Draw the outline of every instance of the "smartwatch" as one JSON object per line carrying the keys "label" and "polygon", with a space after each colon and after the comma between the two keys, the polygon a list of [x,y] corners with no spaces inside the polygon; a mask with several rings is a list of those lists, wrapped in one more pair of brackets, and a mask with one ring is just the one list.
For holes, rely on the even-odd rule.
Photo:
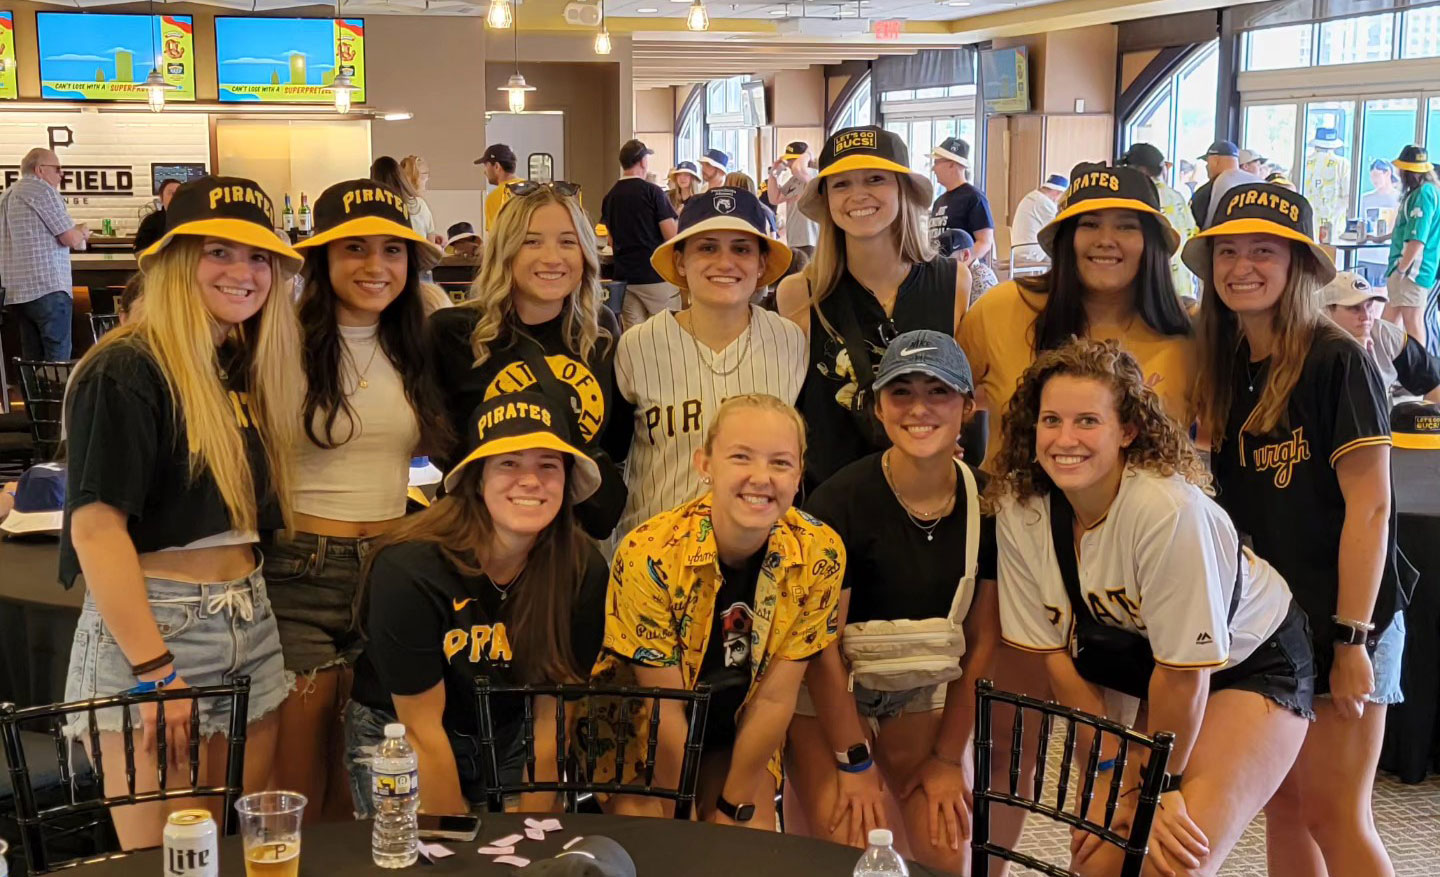
{"label": "smartwatch", "polygon": [[1338,620],[1332,623],[1332,634],[1334,645],[1372,645],[1373,631]]}
{"label": "smartwatch", "polygon": [[722,792],[716,799],[716,809],[728,818],[738,823],[747,823],[755,816],[755,805],[751,803],[734,804],[726,800]]}
{"label": "smartwatch", "polygon": [[834,753],[837,763],[843,767],[856,767],[865,763],[871,759],[871,751],[867,742],[860,742],[843,751],[838,751]]}

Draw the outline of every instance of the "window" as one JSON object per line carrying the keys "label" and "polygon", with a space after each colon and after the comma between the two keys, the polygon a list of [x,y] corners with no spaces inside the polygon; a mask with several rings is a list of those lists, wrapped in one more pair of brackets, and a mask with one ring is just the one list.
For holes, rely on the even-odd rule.
{"label": "window", "polygon": [[1425,132],[1427,153],[1434,154],[1440,147],[1440,97],[1431,97],[1428,102]]}
{"label": "window", "polygon": [[1440,56],[1440,7],[1433,6],[1425,8],[1409,10],[1403,13],[1401,57],[1408,59]]}
{"label": "window", "polygon": [[[1376,222],[1382,218],[1392,229],[1399,196],[1399,174],[1390,167],[1372,168],[1377,160],[1388,163],[1396,157],[1404,146],[1414,143],[1419,103],[1417,98],[1379,98],[1364,102],[1359,158],[1356,168],[1358,180],[1358,208],[1351,212],[1354,216]],[[1386,248],[1364,248],[1357,255],[1357,260],[1372,282],[1383,282],[1384,265],[1389,258]]]}
{"label": "window", "polygon": [[706,104],[706,113],[710,116],[738,114],[742,111],[740,84],[745,77],[732,77],[727,79],[710,81],[707,85]]}
{"label": "window", "polygon": [[679,125],[676,140],[675,160],[677,164],[681,161],[697,161],[702,149],[702,133],[704,118],[705,101],[697,99],[688,103]]}
{"label": "window", "polygon": [[1313,31],[1313,24],[1302,24],[1248,31],[1244,37],[1244,62],[1241,68],[1247,71],[1258,71],[1310,66]]}
{"label": "window", "polygon": [[1127,119],[1124,134],[1124,147],[1139,143],[1151,143],[1174,163],[1166,180],[1173,185],[1180,185],[1181,172],[1192,157],[1201,154],[1214,138],[1215,120],[1215,100],[1219,71],[1218,40],[1199,49],[1184,61],[1173,75],[1156,83],[1149,95]]}
{"label": "window", "polygon": [[747,77],[738,76],[720,80],[713,80],[706,84],[706,147],[720,149],[731,157],[730,170],[743,172],[756,179],[756,155],[757,129],[746,124],[743,109],[741,84]]}
{"label": "window", "polygon": [[879,108],[884,127],[898,135],[906,143],[910,168],[933,178],[930,153],[939,143],[950,137],[959,137],[970,143],[972,164],[968,176],[973,183],[983,180],[981,165],[983,156],[976,139],[979,104],[974,83],[962,85],[889,91],[883,93]]}
{"label": "window", "polygon": [[1253,105],[1245,107],[1242,143],[1248,148],[1261,154],[1269,159],[1269,170],[1282,173],[1293,180],[1292,166],[1295,160],[1296,142],[1297,106],[1290,104]]}
{"label": "window", "polygon": [[1352,124],[1355,117],[1355,104],[1351,101],[1316,101],[1306,104],[1304,133],[1306,153],[1300,180],[1295,180],[1314,209],[1317,234],[1326,221],[1336,237],[1344,228],[1351,201],[1351,164],[1353,160]]}
{"label": "window", "polygon": [[745,173],[758,180],[756,176],[756,129],[740,127],[711,127],[708,136],[709,148],[719,149],[731,157],[730,171],[737,171]]}
{"label": "window", "polygon": [[861,81],[853,91],[844,108],[836,118],[834,129],[831,133],[846,128],[860,126],[867,126],[872,124],[872,96],[870,75],[866,73]]}
{"label": "window", "polygon": [[1318,63],[1322,65],[1358,63],[1390,60],[1392,56],[1394,15],[1389,13],[1357,17],[1322,22],[1319,32]]}

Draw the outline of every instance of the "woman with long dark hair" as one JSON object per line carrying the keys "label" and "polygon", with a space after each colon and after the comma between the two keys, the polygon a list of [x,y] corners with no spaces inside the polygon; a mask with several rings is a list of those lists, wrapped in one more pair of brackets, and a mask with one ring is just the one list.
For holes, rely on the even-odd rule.
{"label": "woman with long dark hair", "polygon": [[[484,797],[474,693],[474,679],[484,675],[500,683],[582,682],[601,651],[607,570],[597,548],[577,525],[572,509],[599,487],[600,472],[570,437],[570,419],[552,399],[533,391],[495,396],[476,410],[466,430],[465,455],[445,476],[446,497],[388,532],[365,565],[370,595],[366,643],[346,716],[347,757],[356,813],[372,813],[370,773],[366,760],[383,738],[386,723],[402,722],[418,756],[421,809],[430,813],[463,814]],[[520,702],[498,702],[495,717],[503,781],[518,780],[523,763]],[[536,779],[553,778],[555,734],[535,734]],[[541,698],[537,704],[537,728],[553,727],[554,705]],[[550,801],[538,797],[521,801],[524,810],[547,809]]]}
{"label": "woman with long dark hair", "polygon": [[299,309],[306,388],[295,446],[294,513],[291,530],[273,535],[265,544],[265,567],[288,669],[300,679],[280,710],[281,742],[276,774],[277,785],[306,794],[313,817],[323,814],[328,791],[332,814],[351,811],[344,781],[339,720],[348,693],[350,670],[360,650],[361,567],[374,538],[390,530],[405,513],[410,458],[445,443],[448,426],[438,394],[426,377],[422,343],[425,311],[418,273],[438,261],[440,251],[411,228],[404,199],[392,189],[364,179],[334,184],[315,202],[315,234],[299,243],[306,256]]}
{"label": "woman with long dark hair", "polygon": [[1400,173],[1402,191],[1391,240],[1385,285],[1389,300],[1384,312],[1384,318],[1398,323],[1423,346],[1427,346],[1424,313],[1430,290],[1440,274],[1440,184],[1424,147],[1408,145],[1391,165]]}

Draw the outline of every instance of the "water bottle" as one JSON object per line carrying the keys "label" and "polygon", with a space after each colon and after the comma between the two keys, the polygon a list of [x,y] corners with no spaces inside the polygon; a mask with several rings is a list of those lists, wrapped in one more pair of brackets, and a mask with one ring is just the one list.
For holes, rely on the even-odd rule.
{"label": "water bottle", "polygon": [[385,740],[378,748],[371,762],[373,800],[376,812],[372,833],[372,853],[374,864],[383,868],[404,868],[414,864],[418,857],[418,841],[417,812],[419,801],[417,756],[405,737],[405,725],[393,722],[384,728]]}
{"label": "water bottle", "polygon": [[871,830],[868,835],[869,846],[857,864],[853,872],[853,877],[908,877],[908,869],[902,858],[893,848],[893,834],[889,829],[877,828]]}

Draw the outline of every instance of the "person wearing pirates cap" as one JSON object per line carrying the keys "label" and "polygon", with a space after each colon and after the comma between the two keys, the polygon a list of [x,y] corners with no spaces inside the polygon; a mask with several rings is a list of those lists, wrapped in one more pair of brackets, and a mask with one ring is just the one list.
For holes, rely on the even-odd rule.
{"label": "person wearing pirates cap", "polygon": [[[302,258],[276,231],[272,199],[252,180],[214,175],[182,184],[169,204],[165,234],[138,256],[145,279],[145,304],[122,326],[107,333],[77,365],[69,383],[66,410],[69,450],[65,518],[60,549],[60,578],[67,588],[83,572],[87,594],[72,652],[66,700],[230,682],[238,673],[251,677],[245,765],[247,790],[265,788],[274,761],[278,708],[291,686],[256,547],[263,533],[285,527],[303,386],[299,333],[290,291]],[[115,810],[116,831],[125,849],[157,845],[165,822],[163,806],[149,805]],[[134,754],[138,793],[155,790],[157,709],[151,705],[133,711],[139,745]],[[189,748],[190,702],[165,703],[166,751],[179,762]],[[199,705],[199,731],[208,746],[220,746],[232,723],[228,703]],[[105,759],[128,760],[119,711],[96,714]],[[107,774],[106,794],[125,794],[126,779]]]}
{"label": "person wearing pirates cap", "polygon": [[929,222],[931,241],[942,255],[950,256],[955,252],[948,232],[959,229],[968,232],[976,243],[971,251],[971,259],[982,259],[994,247],[994,222],[988,201],[983,193],[967,180],[971,166],[969,142],[957,137],[949,137],[931,151],[934,175],[944,189],[931,208]]}
{"label": "person wearing pirates cap", "polygon": [[762,207],[754,195],[741,189],[718,188],[692,198],[681,213],[679,233],[656,250],[651,264],[666,281],[688,291],[689,307],[677,313],[663,311],[621,336],[614,366],[619,394],[633,409],[633,435],[626,461],[627,503],[616,531],[620,537],[656,514],[702,495],[705,487],[689,463],[722,400],[741,393],[767,393],[792,404],[798,396],[808,362],[805,335],[793,322],[751,303],[754,294],[784,274],[792,256],[787,246],[766,236]]}
{"label": "person wearing pirates cap", "polygon": [[1360,274],[1343,270],[1320,291],[1321,303],[1329,317],[1365,348],[1391,398],[1407,395],[1424,397],[1427,401],[1440,402],[1440,361],[1396,324],[1379,317],[1387,301],[1386,288],[1373,286]]}
{"label": "person wearing pirates cap", "polygon": [[1139,361],[1169,413],[1183,424],[1194,419],[1189,393],[1194,373],[1194,347],[1190,319],[1174,291],[1170,259],[1179,246],[1179,236],[1161,212],[1158,192],[1149,175],[1135,168],[1082,163],[1074,168],[1057,216],[1038,234],[1038,243],[1050,258],[1050,269],[1044,274],[1004,283],[987,292],[964,319],[959,337],[990,410],[986,462],[987,469],[999,449],[1002,418],[1019,379],[1038,353],[1061,346],[1073,336],[1117,341]]}
{"label": "person wearing pirates cap", "polygon": [[418,449],[444,446],[449,427],[438,391],[426,373],[423,335],[426,310],[419,276],[439,262],[443,251],[412,226],[409,202],[398,191],[369,179],[355,179],[331,185],[314,202],[315,233],[296,246],[306,256],[299,307],[306,395],[298,416],[299,434],[288,453],[293,464],[291,527],[264,540],[265,572],[287,669],[304,679],[281,706],[276,776],[282,786],[304,793],[310,801],[325,802],[327,788],[346,789],[346,775],[327,770],[343,747],[338,731],[348,672],[360,650],[361,565],[372,540],[393,527],[405,513],[410,459]]}
{"label": "person wearing pirates cap", "polygon": [[694,162],[681,160],[668,174],[668,185],[666,195],[674,211],[678,214],[688,200],[705,191],[706,187]]}
{"label": "person wearing pirates cap", "polygon": [[[770,207],[778,212],[781,205],[785,205],[784,229],[786,244],[796,256],[791,273],[801,271],[813,256],[818,236],[818,225],[798,208],[798,202],[810,180],[814,177],[810,145],[803,141],[793,141],[787,145],[784,152],[767,171],[768,190],[779,196]],[[787,170],[789,176],[782,181],[781,173]]]}
{"label": "person wearing pirates cap", "polygon": [[[401,721],[418,754],[421,810],[433,813],[465,813],[483,801],[484,779],[474,698],[476,677],[486,676],[498,684],[557,684],[583,681],[599,655],[605,620],[606,563],[576,521],[573,508],[600,487],[600,469],[578,446],[565,408],[540,392],[495,395],[468,417],[461,457],[445,476],[446,494],[424,511],[408,517],[380,539],[364,565],[368,590],[367,637],[345,718],[346,751],[355,811],[373,816],[369,765],[354,755],[383,741],[385,724]],[[525,705],[518,699],[493,702],[501,782],[518,783],[526,757],[521,723]],[[555,744],[553,700],[535,699],[535,780],[554,780]],[[554,798],[526,797],[523,810],[549,810]]]}
{"label": "person wearing pirates cap", "polygon": [[953,335],[969,303],[971,276],[967,266],[933,252],[924,221],[933,190],[928,177],[910,169],[907,147],[899,136],[875,125],[842,129],[828,139],[818,158],[819,170],[796,205],[818,224],[820,231],[814,259],[802,273],[784,279],[777,289],[777,310],[803,328],[809,339],[807,379],[797,403],[809,426],[811,438],[806,460],[806,485],[810,490],[850,462],[889,445],[869,409],[875,370],[889,342],[903,332],[927,328]]}
{"label": "person wearing pirates cap", "polygon": [[1430,347],[1424,315],[1429,295],[1440,273],[1440,187],[1426,149],[1420,146],[1408,145],[1392,165],[1401,178],[1401,194],[1392,235],[1385,281],[1389,302],[1384,313],[1384,319],[1397,322],[1423,346]]}
{"label": "person wearing pirates cap", "polygon": [[1217,207],[1216,223],[1185,245],[1185,261],[1205,284],[1197,333],[1202,339],[1196,401],[1202,430],[1210,436],[1218,499],[1256,551],[1280,571],[1309,619],[1316,661],[1316,721],[1293,769],[1267,809],[1271,855],[1302,862],[1313,872],[1378,874],[1392,871],[1371,816],[1370,800],[1387,704],[1400,702],[1400,655],[1405,630],[1395,622],[1417,577],[1396,546],[1396,514],[1391,491],[1389,407],[1385,388],[1363,349],[1321,312],[1320,289],[1336,275],[1329,257],[1312,236],[1314,213],[1304,196],[1268,183],[1237,186]]}

